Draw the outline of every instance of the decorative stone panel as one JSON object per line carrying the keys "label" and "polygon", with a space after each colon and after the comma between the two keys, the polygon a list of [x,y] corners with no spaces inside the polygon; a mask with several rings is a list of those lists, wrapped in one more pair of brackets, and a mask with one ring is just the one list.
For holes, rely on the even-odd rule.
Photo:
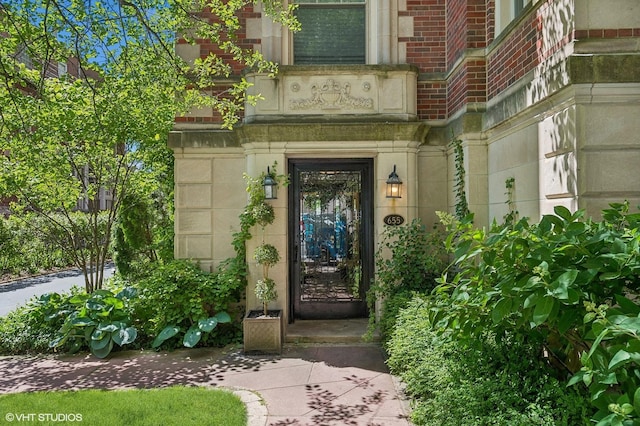
{"label": "decorative stone panel", "polygon": [[376,65],[364,66],[282,66],[276,78],[271,78],[263,74],[249,74],[246,79],[252,83],[251,94],[264,97],[254,106],[247,105],[245,119],[247,123],[264,121],[287,120],[302,118],[340,119],[342,117],[353,119],[362,116],[375,120],[412,121],[416,119],[417,68],[409,65]]}

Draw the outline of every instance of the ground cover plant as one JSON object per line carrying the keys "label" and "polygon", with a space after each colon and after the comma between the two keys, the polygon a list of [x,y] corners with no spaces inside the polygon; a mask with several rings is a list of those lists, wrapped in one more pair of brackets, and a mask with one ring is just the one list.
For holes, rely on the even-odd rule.
{"label": "ground cover plant", "polygon": [[194,263],[187,260],[175,260],[165,264],[157,265],[148,276],[131,283],[138,291],[138,296],[132,306],[135,323],[144,335],[151,339],[150,346],[157,348],[193,347],[197,345],[221,346],[238,340],[240,330],[237,322],[233,322],[229,312],[235,317],[237,313],[232,305],[238,302],[245,285],[238,277],[228,274],[222,269],[215,273],[205,273]]}
{"label": "ground cover plant", "polygon": [[406,386],[406,391],[412,399],[412,421],[418,425],[458,426],[505,425],[515,426],[534,425],[544,426],[567,425],[574,426],[589,424],[590,406],[586,393],[575,389],[565,389],[565,383],[558,379],[539,356],[541,345],[537,340],[519,340],[508,334],[499,339],[490,334],[479,336],[472,341],[462,342],[446,338],[436,332],[431,321],[431,307],[428,296],[417,295],[399,315],[395,330],[386,347],[389,354],[388,365],[393,372],[401,377]]}
{"label": "ground cover plant", "polygon": [[41,353],[55,351],[67,352],[90,351],[96,356],[102,358],[108,356],[111,351],[123,348],[173,349],[178,347],[221,346],[241,340],[241,330],[237,305],[245,285],[231,267],[212,273],[203,272],[195,263],[185,260],[175,260],[164,264],[156,263],[146,277],[129,281],[118,274],[106,284],[106,288],[89,294],[78,288],[68,293],[49,293],[33,299],[0,319],[0,354]]}
{"label": "ground cover plant", "polygon": [[[0,354],[4,355],[21,354],[46,353],[54,350],[48,345],[56,339],[57,333],[65,320],[61,317],[47,321],[46,316],[45,309],[39,308],[35,305],[37,299],[33,299],[26,304],[21,306],[10,312],[5,316],[0,317]],[[58,294],[47,296],[50,300],[52,306],[56,305],[61,307],[65,297]]]}
{"label": "ground cover plant", "polygon": [[175,386],[167,388],[144,390],[88,390],[22,393],[0,395],[0,404],[3,416],[7,421],[26,422],[36,422],[41,425],[70,424],[85,424],[109,426],[129,425],[134,426],[145,426],[165,424],[239,426],[246,426],[247,419],[246,408],[238,397],[227,391],[198,387]]}

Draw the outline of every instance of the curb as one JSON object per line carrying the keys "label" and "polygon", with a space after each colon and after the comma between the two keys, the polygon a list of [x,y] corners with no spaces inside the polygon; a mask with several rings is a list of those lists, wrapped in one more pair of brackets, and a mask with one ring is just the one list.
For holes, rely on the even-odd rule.
{"label": "curb", "polygon": [[244,389],[231,389],[233,394],[238,396],[246,406],[247,410],[247,426],[267,426],[268,411],[264,402],[261,396],[255,392]]}

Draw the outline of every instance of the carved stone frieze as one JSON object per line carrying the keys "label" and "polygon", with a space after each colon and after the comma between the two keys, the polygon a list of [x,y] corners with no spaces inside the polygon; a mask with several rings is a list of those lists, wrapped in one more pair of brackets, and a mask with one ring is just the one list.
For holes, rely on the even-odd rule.
{"label": "carved stone frieze", "polygon": [[[373,98],[357,97],[351,95],[351,84],[347,82],[342,83],[328,78],[324,83],[315,83],[310,86],[310,96],[306,98],[290,99],[290,109],[295,110],[320,109],[325,110],[336,109],[338,110],[373,109]],[[300,86],[295,82],[292,86],[292,91],[296,91],[300,90]],[[370,84],[365,82],[363,87],[370,88]],[[293,90],[294,86],[299,90]]]}

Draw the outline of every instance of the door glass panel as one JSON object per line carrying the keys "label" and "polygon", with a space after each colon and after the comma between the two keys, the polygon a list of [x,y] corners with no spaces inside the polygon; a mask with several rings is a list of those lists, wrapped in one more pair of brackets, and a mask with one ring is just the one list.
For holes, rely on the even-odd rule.
{"label": "door glass panel", "polygon": [[289,245],[292,256],[290,264],[290,308],[294,319],[308,319],[362,318],[368,314],[365,296],[373,275],[373,200],[372,196],[373,178],[371,159],[330,159],[324,160],[296,159],[290,161],[292,184],[289,193],[290,207],[289,225],[290,236]]}
{"label": "door glass panel", "polygon": [[360,171],[300,171],[299,217],[300,229],[299,237],[300,257],[300,302],[346,302],[363,301],[362,289],[361,206],[362,180]]}

